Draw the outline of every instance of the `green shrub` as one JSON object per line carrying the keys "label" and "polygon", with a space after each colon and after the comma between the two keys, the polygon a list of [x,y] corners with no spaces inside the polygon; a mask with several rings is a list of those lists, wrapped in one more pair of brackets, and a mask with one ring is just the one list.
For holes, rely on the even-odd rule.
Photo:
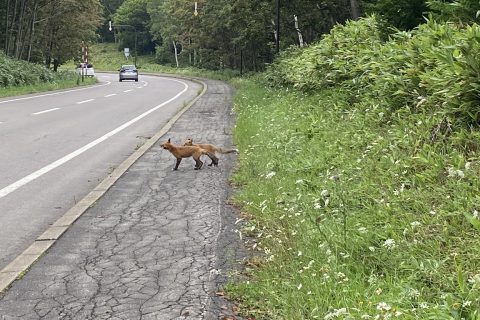
{"label": "green shrub", "polygon": [[0,65],[3,65],[0,69],[0,87],[8,87],[25,86],[46,83],[52,83],[61,80],[70,80],[74,79],[78,76],[73,72],[61,71],[63,72],[54,72],[45,68],[44,66],[10,58],[0,52]]}
{"label": "green shrub", "polygon": [[356,22],[350,22],[343,26],[338,25],[319,42],[304,49],[291,49],[283,53],[277,61],[269,67],[265,77],[268,84],[275,86],[289,86],[307,92],[312,92],[324,88],[339,86],[350,90],[352,102],[360,100],[360,96],[393,110],[404,107],[417,112],[430,112],[438,119],[438,124],[446,120],[453,128],[479,126],[480,86],[480,27],[475,24],[463,28],[453,24],[441,24],[431,21],[410,32],[398,32],[392,35],[388,41],[382,41],[382,36],[375,17],[369,17]]}

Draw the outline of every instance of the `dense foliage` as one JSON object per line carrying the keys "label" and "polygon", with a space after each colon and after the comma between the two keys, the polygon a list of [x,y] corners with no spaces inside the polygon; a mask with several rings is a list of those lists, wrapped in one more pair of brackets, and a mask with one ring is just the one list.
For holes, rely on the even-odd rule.
{"label": "dense foliage", "polygon": [[[254,71],[263,70],[265,65],[273,61],[277,53],[292,46],[311,45],[337,24],[342,24],[349,19],[356,20],[360,15],[375,14],[382,19],[382,32],[384,37],[393,31],[392,27],[402,30],[412,30],[429,16],[438,21],[451,21],[463,25],[478,21],[479,0],[288,0],[227,0],[90,0],[79,1],[71,0],[7,0],[0,3],[0,49],[10,56],[27,61],[40,62],[55,68],[72,59],[80,61],[82,40],[88,45],[97,40],[115,42],[120,52],[127,46],[133,55],[136,47],[138,54],[156,53],[157,61],[163,64],[219,69],[229,68],[244,71]],[[109,20],[114,24],[113,30],[109,30]],[[94,58],[95,52],[90,52],[90,57]]]}
{"label": "dense foliage", "polygon": [[12,59],[0,52],[0,87],[9,87],[31,85],[42,83],[59,81],[70,80],[75,80],[77,77],[76,73],[63,71],[64,72],[53,72],[42,65]]}
{"label": "dense foliage", "polygon": [[284,53],[258,82],[240,81],[234,109],[239,114],[234,137],[241,151],[240,166],[233,180],[241,186],[235,200],[243,207],[248,223],[241,235],[255,254],[247,265],[248,279],[228,288],[230,296],[238,299],[239,306],[256,319],[480,319],[480,216],[479,212],[480,136],[479,120],[480,92],[480,27],[475,24],[463,27],[431,21],[411,32],[398,32],[384,42],[375,17],[368,18],[336,27],[320,41],[302,50],[296,49]]}
{"label": "dense foliage", "polygon": [[39,63],[43,63],[49,68],[52,64],[55,69],[65,62],[73,59],[80,61],[82,41],[88,43],[96,39],[95,31],[100,22],[102,12],[99,0],[64,0],[60,1],[50,0],[7,0],[0,2],[0,49],[13,58]]}
{"label": "dense foliage", "polygon": [[480,84],[478,80],[480,73],[480,27],[475,24],[463,27],[453,24],[439,24],[432,20],[411,32],[400,32],[393,34],[388,41],[383,41],[375,18],[371,17],[357,22],[350,22],[344,25],[338,25],[321,41],[304,50],[295,49],[288,51],[269,68],[267,75],[271,85],[292,86],[301,90],[310,92],[331,86],[340,86],[351,91],[353,100],[365,95],[390,112],[404,107],[420,112],[428,110],[439,120],[455,128],[477,126],[480,122]]}

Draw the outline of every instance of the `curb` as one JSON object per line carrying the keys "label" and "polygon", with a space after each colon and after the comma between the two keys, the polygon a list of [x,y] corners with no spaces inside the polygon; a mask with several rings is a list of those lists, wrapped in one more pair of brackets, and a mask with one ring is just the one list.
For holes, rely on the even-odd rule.
{"label": "curb", "polygon": [[203,86],[203,90],[192,100],[187,105],[182,108],[153,136],[144,143],[141,147],[136,150],[126,159],[110,174],[103,180],[89,193],[61,217],[33,242],[32,245],[19,255],[16,258],[0,271],[0,295],[6,291],[16,279],[21,279],[30,268],[68,229],[76,220],[99,200],[122,175],[142,156],[164,135],[167,133],[180,117],[184,113],[204,95],[208,88],[207,84],[203,81],[198,79],[186,77],[173,76],[160,74],[148,74],[163,77],[177,78],[199,83]]}

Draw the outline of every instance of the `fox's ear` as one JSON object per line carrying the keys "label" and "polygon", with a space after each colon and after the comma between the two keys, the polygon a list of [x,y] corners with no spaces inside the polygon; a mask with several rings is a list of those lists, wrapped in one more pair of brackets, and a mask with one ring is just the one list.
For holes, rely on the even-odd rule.
{"label": "fox's ear", "polygon": [[171,143],[170,137],[167,142],[170,143]]}

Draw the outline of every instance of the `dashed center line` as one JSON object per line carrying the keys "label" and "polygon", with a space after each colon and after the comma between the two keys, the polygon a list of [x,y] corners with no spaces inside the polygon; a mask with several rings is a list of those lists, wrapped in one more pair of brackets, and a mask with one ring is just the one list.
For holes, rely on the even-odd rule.
{"label": "dashed center line", "polygon": [[133,91],[133,89],[129,89],[129,90],[122,91],[126,93],[129,92]]}
{"label": "dashed center line", "polygon": [[[184,84],[184,89],[168,100],[148,110],[136,117],[128,121],[97,139],[61,158],[30,174],[11,184],[1,189],[0,190],[0,199],[6,196],[21,187],[71,160],[104,141],[151,114],[152,113],[171,102],[177,99],[189,89],[188,84],[177,80],[172,80]],[[95,100],[93,98],[87,101]]]}
{"label": "dashed center line", "polygon": [[114,94],[110,94],[103,96],[107,98],[108,97],[114,96],[118,94],[112,93]]}
{"label": "dashed center line", "polygon": [[81,104],[93,101],[95,99],[89,99],[87,100],[82,101],[76,103],[78,104]]}
{"label": "dashed center line", "polygon": [[61,109],[59,108],[51,108],[53,109],[44,110],[39,112],[33,113],[31,114],[34,115],[38,115],[54,111],[59,110]]}

